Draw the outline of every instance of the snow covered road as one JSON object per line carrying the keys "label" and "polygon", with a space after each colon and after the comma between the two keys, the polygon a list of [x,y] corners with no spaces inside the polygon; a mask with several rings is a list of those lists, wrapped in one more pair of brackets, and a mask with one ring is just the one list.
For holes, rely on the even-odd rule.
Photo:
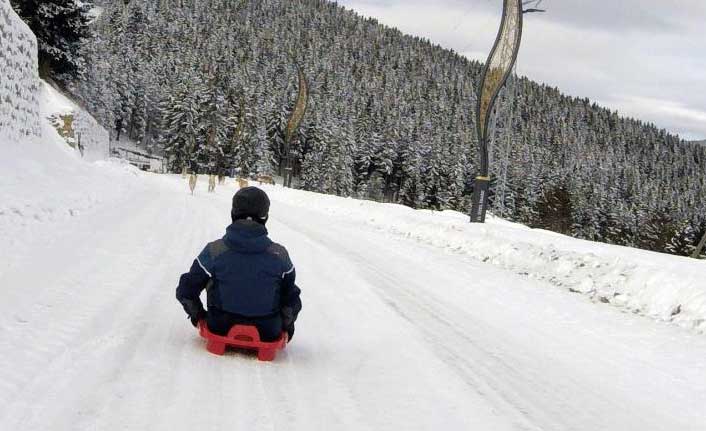
{"label": "snow covered road", "polygon": [[203,183],[193,198],[180,177],[146,176],[126,194],[61,223],[36,223],[16,254],[3,244],[0,255],[7,263],[0,270],[4,300],[0,301],[0,429],[22,430],[192,430],[196,429],[349,430],[706,430],[706,337],[590,302],[585,299],[460,255],[374,230],[367,225],[335,217],[311,194],[310,206],[281,188],[266,187],[273,201],[269,230],[272,238],[288,247],[297,268],[304,306],[292,345],[271,364],[238,353],[219,358],[208,353],[173,296],[177,281],[206,242],[222,236],[235,186],[219,187],[216,194],[207,195]]}

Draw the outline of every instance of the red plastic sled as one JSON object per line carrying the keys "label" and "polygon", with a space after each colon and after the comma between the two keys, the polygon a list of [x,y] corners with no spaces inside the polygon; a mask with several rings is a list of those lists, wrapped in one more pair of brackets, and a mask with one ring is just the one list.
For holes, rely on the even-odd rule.
{"label": "red plastic sled", "polygon": [[283,350],[286,346],[288,337],[286,332],[283,332],[281,337],[277,340],[273,342],[266,342],[260,341],[259,334],[255,326],[243,325],[236,325],[232,327],[227,336],[222,336],[211,333],[205,321],[200,320],[198,326],[200,336],[207,340],[207,350],[212,353],[218,355],[224,355],[227,346],[244,349],[257,351],[258,360],[263,361],[272,361],[275,357],[278,350]]}

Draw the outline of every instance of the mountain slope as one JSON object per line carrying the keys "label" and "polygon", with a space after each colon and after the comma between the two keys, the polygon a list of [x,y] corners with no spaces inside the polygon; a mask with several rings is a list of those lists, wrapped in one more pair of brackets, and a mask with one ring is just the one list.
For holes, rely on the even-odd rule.
{"label": "mountain slope", "polygon": [[[475,93],[481,65],[426,41],[408,36],[321,0],[237,2],[221,0],[168,0],[159,2],[113,2],[95,23],[96,37],[84,49],[92,69],[76,90],[105,125],[149,146],[164,146],[175,172],[185,168],[206,173],[238,168],[243,176],[282,170],[285,121],[297,87],[295,61],[305,70],[310,86],[310,106],[301,131],[293,140],[294,171],[304,189],[334,194],[395,202],[419,208],[468,210],[472,178],[476,175]],[[584,99],[568,97],[548,86],[517,78],[501,98],[493,150],[493,177],[498,178],[493,211],[512,220],[582,238],[686,255],[706,228],[705,212],[693,203],[706,201],[706,148],[682,144],[678,137],[636,120],[625,119]]]}

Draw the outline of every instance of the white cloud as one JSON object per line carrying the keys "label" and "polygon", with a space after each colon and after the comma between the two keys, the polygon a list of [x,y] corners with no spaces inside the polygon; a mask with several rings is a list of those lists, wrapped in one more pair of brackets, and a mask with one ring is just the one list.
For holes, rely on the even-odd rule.
{"label": "white cloud", "polygon": [[684,131],[682,134],[685,139],[702,139],[706,134],[706,111],[691,108],[681,103],[668,100],[664,100],[646,97],[628,96],[619,96],[608,104],[616,106],[619,111],[627,115],[640,118],[645,121],[654,123],[667,122]]}

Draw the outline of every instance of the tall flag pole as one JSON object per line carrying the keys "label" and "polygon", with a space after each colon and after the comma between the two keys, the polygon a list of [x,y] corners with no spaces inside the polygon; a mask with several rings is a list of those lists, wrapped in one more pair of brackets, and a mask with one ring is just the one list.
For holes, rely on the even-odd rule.
{"label": "tall flag pole", "polygon": [[476,124],[479,143],[480,171],[474,182],[473,201],[470,218],[473,223],[484,223],[488,204],[488,195],[490,182],[488,148],[490,119],[499,94],[512,72],[519,50],[521,42],[524,12],[540,12],[540,9],[529,9],[523,12],[523,5],[528,2],[521,0],[503,0],[503,13],[500,28],[494,45],[484,67],[481,81],[476,114]]}

